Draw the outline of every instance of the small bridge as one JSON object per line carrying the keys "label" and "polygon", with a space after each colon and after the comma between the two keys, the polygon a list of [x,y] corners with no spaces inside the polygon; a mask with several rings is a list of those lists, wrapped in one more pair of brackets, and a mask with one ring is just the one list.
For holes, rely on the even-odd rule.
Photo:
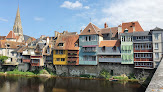
{"label": "small bridge", "polygon": [[151,81],[148,86],[145,92],[163,92],[163,57],[158,67],[151,80]]}

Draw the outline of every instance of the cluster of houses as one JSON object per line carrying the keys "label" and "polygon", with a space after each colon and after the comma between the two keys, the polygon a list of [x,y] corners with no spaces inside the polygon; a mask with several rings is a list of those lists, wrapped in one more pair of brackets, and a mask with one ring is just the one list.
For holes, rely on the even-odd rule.
{"label": "cluster of houses", "polygon": [[163,29],[157,27],[148,31],[144,31],[138,21],[133,22],[129,22],[123,23],[116,27],[108,27],[107,23],[104,23],[104,28],[100,28],[90,22],[84,30],[80,30],[80,33],[75,32],[71,32],[65,31],[61,33],[55,31],[55,36],[51,37],[42,35],[40,38],[36,39],[33,37],[28,36],[23,34],[19,10],[18,8],[13,29],[13,30],[9,32],[7,36],[0,36],[0,55],[9,57],[2,65],[7,67],[10,66],[21,66],[26,67],[24,66],[35,67],[45,67],[48,65],[67,65],[71,66],[71,65],[75,66],[82,65],[98,65],[101,63],[105,63],[121,65],[132,65],[136,68],[147,69],[152,69],[157,68],[163,56]]}

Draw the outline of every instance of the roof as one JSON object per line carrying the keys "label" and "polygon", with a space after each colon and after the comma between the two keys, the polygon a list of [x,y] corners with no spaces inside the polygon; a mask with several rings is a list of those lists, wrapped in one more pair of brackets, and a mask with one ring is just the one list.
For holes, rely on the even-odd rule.
{"label": "roof", "polygon": [[25,45],[25,43],[21,42],[17,42],[4,40],[0,40],[0,48],[6,48],[6,44],[11,45],[7,48],[15,49],[19,47],[20,46]]}
{"label": "roof", "polygon": [[6,36],[0,36],[0,40],[5,40]]}
{"label": "roof", "polygon": [[133,36],[146,36],[151,35],[150,32],[151,31],[142,31],[140,32],[133,32]]}
{"label": "roof", "polygon": [[16,38],[16,37],[13,31],[10,31],[6,37],[7,38],[17,39]]}
{"label": "roof", "polygon": [[133,32],[133,30],[134,32],[133,27],[135,27],[135,32],[140,31],[144,31],[138,21],[134,21],[136,22],[130,22],[122,23],[122,33],[124,33],[124,30],[127,29],[128,29],[128,33]]}
{"label": "roof", "polygon": [[112,37],[115,37],[118,32],[118,27],[113,27],[109,28],[104,28],[100,29],[101,33],[101,34],[112,33]]}
{"label": "roof", "polygon": [[99,47],[104,47],[102,46],[109,47],[115,47],[113,46],[119,47],[120,45],[120,40],[103,40],[102,42],[101,40]]}
{"label": "roof", "polygon": [[[90,22],[87,26],[79,35],[96,35],[94,34],[102,35],[100,33],[100,29],[96,26]],[[88,31],[89,30],[91,31]]]}
{"label": "roof", "polygon": [[26,50],[27,46],[21,46],[19,47],[13,51],[12,52],[22,53],[25,48]]}
{"label": "roof", "polygon": [[151,29],[151,31],[163,31],[163,29],[162,29],[158,27],[153,28],[155,29]]}
{"label": "roof", "polygon": [[[54,49],[58,49],[71,50],[79,50],[79,47],[75,47],[75,43],[78,43],[79,35],[63,35],[59,36],[59,37],[56,41],[56,43],[54,47]],[[64,45],[62,46],[58,46],[59,43],[64,43]]]}

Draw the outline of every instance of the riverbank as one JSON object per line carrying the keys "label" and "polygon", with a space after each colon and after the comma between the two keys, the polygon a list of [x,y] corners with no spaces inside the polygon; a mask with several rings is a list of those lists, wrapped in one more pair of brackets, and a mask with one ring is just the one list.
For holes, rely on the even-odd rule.
{"label": "riverbank", "polygon": [[134,79],[129,79],[125,77],[117,76],[113,76],[110,78],[109,79],[105,78],[91,77],[67,77],[54,75],[48,74],[35,74],[32,72],[28,72],[14,71],[9,71],[5,72],[0,72],[0,75],[5,76],[9,75],[10,76],[18,76],[33,77],[43,77],[54,78],[52,77],[57,78],[71,78],[80,79],[95,80],[104,80],[111,81],[111,79],[114,79],[118,81],[128,81],[133,82],[137,82],[140,80]]}

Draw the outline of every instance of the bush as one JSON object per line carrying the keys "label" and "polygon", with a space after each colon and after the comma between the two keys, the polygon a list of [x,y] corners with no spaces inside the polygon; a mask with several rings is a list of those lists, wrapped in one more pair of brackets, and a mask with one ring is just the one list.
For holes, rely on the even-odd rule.
{"label": "bush", "polygon": [[114,79],[124,80],[128,80],[128,77],[118,76],[113,76]]}
{"label": "bush", "polygon": [[133,73],[129,75],[128,78],[131,79],[136,79]]}
{"label": "bush", "polygon": [[5,63],[3,62],[9,58],[6,56],[0,56],[0,62],[3,63]]}
{"label": "bush", "polygon": [[106,79],[109,79],[111,76],[109,72],[105,70],[102,70],[100,73],[100,75]]}

